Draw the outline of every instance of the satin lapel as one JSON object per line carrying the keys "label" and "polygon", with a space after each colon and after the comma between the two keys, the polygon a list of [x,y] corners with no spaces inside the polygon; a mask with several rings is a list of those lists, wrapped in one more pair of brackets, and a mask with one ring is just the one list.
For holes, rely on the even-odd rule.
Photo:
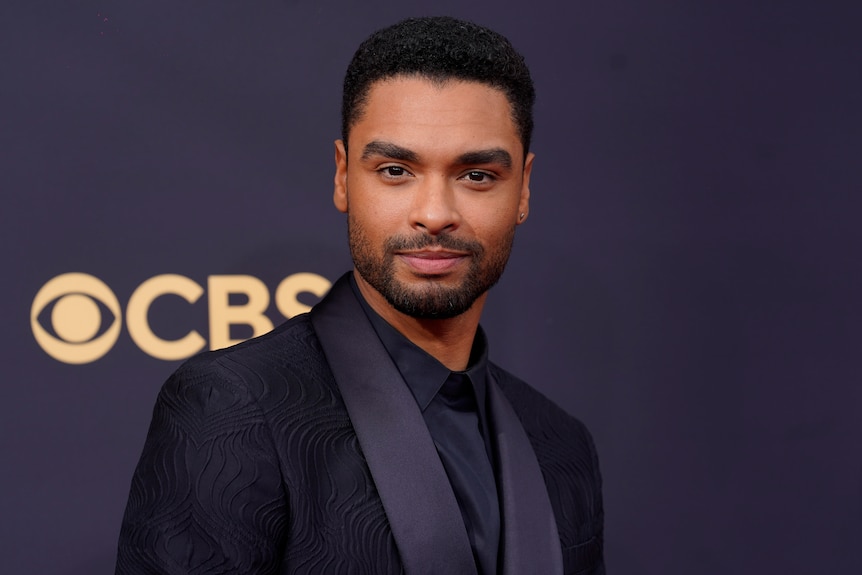
{"label": "satin lapel", "polygon": [[327,297],[313,308],[311,315],[312,322],[340,390],[363,453],[368,464],[392,530],[407,575],[439,573],[475,573],[475,565],[465,527],[453,492],[417,403],[378,338],[348,283],[347,276],[343,276],[333,287]]}
{"label": "satin lapel", "polygon": [[502,574],[507,575],[519,575],[525,573],[540,573],[544,575],[555,575],[563,573],[561,546],[554,515],[547,492],[546,486],[533,449],[525,432],[513,409],[492,377],[488,377],[488,398],[494,432],[496,436],[496,447],[498,470],[498,491],[500,496],[502,520]]}

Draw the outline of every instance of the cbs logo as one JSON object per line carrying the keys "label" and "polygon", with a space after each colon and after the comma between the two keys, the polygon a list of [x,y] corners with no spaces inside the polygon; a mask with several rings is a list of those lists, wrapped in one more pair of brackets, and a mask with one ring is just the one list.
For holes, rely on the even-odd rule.
{"label": "cbs logo", "polygon": [[[119,338],[123,314],[119,301],[113,291],[99,278],[83,273],[67,273],[55,277],[42,286],[33,300],[30,316],[32,333],[40,347],[53,358],[68,364],[86,364],[97,360],[109,352]],[[158,359],[169,360],[185,359],[204,349],[208,342],[194,329],[179,338],[166,339],[155,333],[148,321],[148,313],[153,302],[163,295],[179,296],[192,305],[205,293],[204,287],[188,277],[176,274],[163,274],[148,279],[138,286],[128,300],[125,313],[126,324],[130,337],[142,351]],[[254,337],[270,331],[275,326],[265,313],[270,303],[270,290],[260,279],[247,275],[214,275],[208,277],[206,287],[209,324],[209,349],[220,349],[242,341],[230,337],[230,326],[239,324],[251,326]],[[277,309],[286,319],[307,311],[311,308],[299,300],[299,294],[308,293],[321,297],[332,287],[330,280],[313,273],[296,273],[284,278],[275,289],[274,298]],[[40,322],[40,317],[50,305],[47,317],[54,334],[47,330]],[[244,304],[231,303],[230,295],[244,295]],[[105,327],[105,309],[110,312],[112,318]]]}

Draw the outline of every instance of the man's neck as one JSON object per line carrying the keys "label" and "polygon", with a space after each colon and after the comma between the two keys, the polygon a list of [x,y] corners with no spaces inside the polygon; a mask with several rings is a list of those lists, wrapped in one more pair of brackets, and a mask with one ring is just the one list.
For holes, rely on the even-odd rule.
{"label": "man's neck", "polygon": [[354,278],[359,289],[369,306],[386,321],[409,340],[439,361],[451,371],[464,371],[468,364],[474,339],[487,293],[479,297],[468,311],[458,316],[447,319],[418,319],[400,312],[390,305],[383,296],[354,271]]}

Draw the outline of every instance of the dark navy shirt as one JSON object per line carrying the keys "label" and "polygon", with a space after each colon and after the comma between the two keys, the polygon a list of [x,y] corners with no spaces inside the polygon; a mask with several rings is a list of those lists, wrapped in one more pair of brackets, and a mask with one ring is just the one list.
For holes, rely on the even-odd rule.
{"label": "dark navy shirt", "polygon": [[497,572],[500,532],[500,513],[494,471],[493,449],[486,410],[487,346],[487,341],[481,326],[477,331],[466,371],[453,372],[433,357],[410,341],[390,325],[367,304],[351,275],[351,285],[381,341],[416,399],[449,479],[463,518],[479,575],[490,575]]}

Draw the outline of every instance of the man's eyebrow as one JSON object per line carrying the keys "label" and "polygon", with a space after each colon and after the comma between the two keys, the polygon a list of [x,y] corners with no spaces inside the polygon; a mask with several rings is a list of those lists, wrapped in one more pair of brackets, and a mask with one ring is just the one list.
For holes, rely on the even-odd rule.
{"label": "man's eyebrow", "polygon": [[512,164],[512,159],[510,154],[505,150],[501,148],[492,148],[494,149],[471,151],[465,153],[458,157],[459,164],[471,165],[472,164],[498,164],[506,168],[511,168]]}
{"label": "man's eyebrow", "polygon": [[418,160],[418,155],[413,151],[390,142],[376,140],[368,143],[363,149],[361,160],[365,160],[374,155],[382,156],[394,160],[398,160],[408,162],[414,162]]}

